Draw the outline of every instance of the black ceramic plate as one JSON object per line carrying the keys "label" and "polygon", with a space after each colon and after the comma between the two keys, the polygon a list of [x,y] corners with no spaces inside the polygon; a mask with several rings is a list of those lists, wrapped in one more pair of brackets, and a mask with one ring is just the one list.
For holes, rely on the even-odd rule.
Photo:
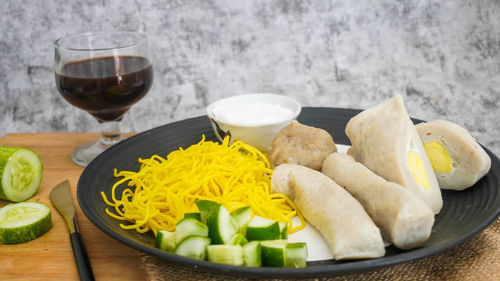
{"label": "black ceramic plate", "polygon": [[[289,277],[316,277],[368,270],[404,262],[432,255],[447,250],[464,242],[482,231],[500,215],[500,200],[499,187],[500,163],[498,158],[486,149],[492,160],[492,167],[489,173],[474,186],[461,192],[443,190],[444,206],[436,218],[430,239],[420,248],[409,251],[403,251],[391,246],[386,248],[387,252],[384,258],[338,262],[329,260],[310,262],[306,268],[299,269],[262,267],[258,268],[231,266],[196,260],[175,255],[154,248],[154,237],[152,233],[140,234],[133,230],[125,230],[119,227],[120,222],[106,215],[105,210],[106,206],[99,192],[104,191],[110,199],[110,188],[116,180],[113,176],[113,169],[138,171],[138,157],[147,158],[155,154],[166,156],[169,152],[198,142],[204,133],[208,139],[216,140],[207,117],[202,116],[161,126],[134,136],[110,148],[89,164],[80,177],[77,189],[78,202],[85,215],[99,228],[114,239],[143,252],[173,262],[199,268],[244,276]],[[337,144],[351,144],[343,131],[349,119],[357,114],[360,110],[327,108],[304,108],[298,120],[304,124],[322,128],[330,132]]]}

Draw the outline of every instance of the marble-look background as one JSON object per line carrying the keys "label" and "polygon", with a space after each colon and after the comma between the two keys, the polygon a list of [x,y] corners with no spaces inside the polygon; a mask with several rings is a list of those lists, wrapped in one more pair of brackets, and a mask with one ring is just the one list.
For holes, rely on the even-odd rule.
{"label": "marble-look background", "polygon": [[500,156],[500,0],[467,0],[447,1],[429,0],[375,1],[371,0],[293,1],[249,1],[115,0],[105,1],[27,0],[1,0],[0,8],[0,135],[17,132],[74,131],[95,131],[98,123],[88,114],[71,106],[61,98],[55,88],[53,69],[53,41],[60,36],[80,32],[102,30],[121,30],[138,31],[148,35],[154,63],[155,79],[153,88],[145,98],[133,107],[123,120],[123,131],[140,131],[181,119],[202,115],[207,104],[223,97],[250,92],[271,92],[295,97],[305,106],[320,106],[368,108],[398,93],[403,95],[409,114],[414,117],[428,120],[442,118],[454,121],[467,128],[483,144]]}

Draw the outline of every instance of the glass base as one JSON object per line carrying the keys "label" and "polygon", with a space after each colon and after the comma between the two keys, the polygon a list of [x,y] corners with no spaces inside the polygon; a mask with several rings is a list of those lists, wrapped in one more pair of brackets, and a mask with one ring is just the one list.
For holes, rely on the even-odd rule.
{"label": "glass base", "polygon": [[79,147],[73,151],[72,155],[72,159],[74,163],[80,166],[85,167],[97,156],[108,148],[113,144],[107,145],[98,140],[93,142],[87,143]]}

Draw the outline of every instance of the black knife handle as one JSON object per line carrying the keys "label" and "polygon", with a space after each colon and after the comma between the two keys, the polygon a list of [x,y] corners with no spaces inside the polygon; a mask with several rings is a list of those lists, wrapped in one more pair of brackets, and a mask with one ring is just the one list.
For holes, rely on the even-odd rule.
{"label": "black knife handle", "polygon": [[83,240],[79,232],[74,232],[70,234],[71,242],[78,271],[79,275],[81,281],[93,281],[95,280],[94,276],[88,256]]}

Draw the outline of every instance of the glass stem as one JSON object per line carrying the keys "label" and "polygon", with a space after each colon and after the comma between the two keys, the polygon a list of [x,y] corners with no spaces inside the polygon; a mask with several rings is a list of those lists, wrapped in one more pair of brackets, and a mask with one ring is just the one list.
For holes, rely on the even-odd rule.
{"label": "glass stem", "polygon": [[119,142],[123,139],[123,137],[120,130],[119,121],[107,121],[103,122],[98,122],[100,123],[101,135],[100,140],[101,144],[102,144],[108,147],[113,145]]}

